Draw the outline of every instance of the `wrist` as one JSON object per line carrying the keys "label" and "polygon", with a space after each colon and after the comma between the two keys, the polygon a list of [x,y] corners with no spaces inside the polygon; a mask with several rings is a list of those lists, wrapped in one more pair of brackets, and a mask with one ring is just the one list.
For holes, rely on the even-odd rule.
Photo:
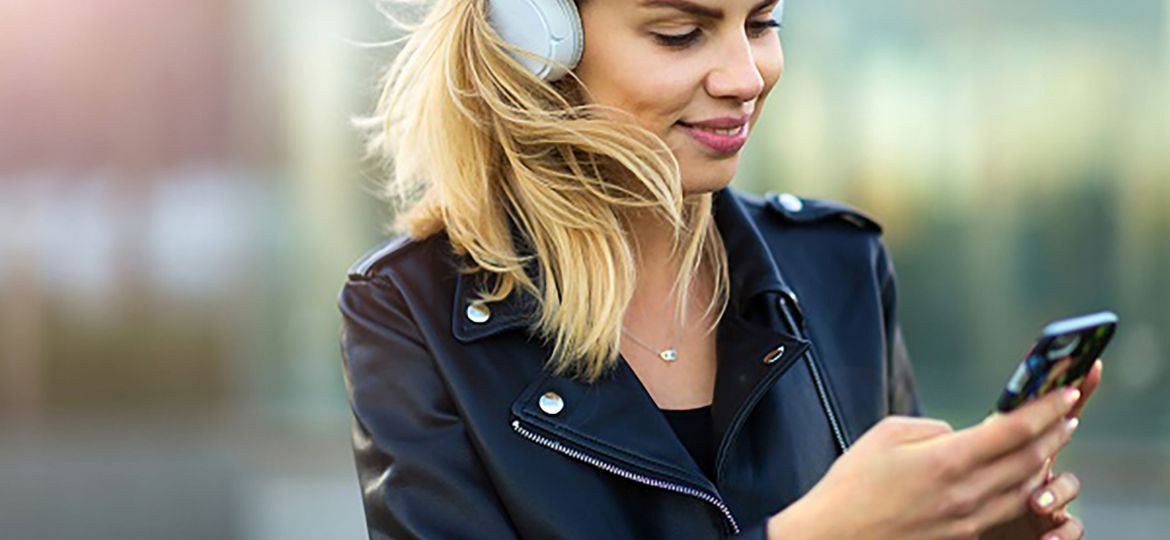
{"label": "wrist", "polygon": [[766,540],[817,540],[819,535],[814,528],[805,506],[800,504],[800,499],[768,519],[766,526]]}
{"label": "wrist", "polygon": [[770,517],[766,524],[766,540],[779,540],[788,537],[787,530],[790,528],[783,519],[783,511]]}

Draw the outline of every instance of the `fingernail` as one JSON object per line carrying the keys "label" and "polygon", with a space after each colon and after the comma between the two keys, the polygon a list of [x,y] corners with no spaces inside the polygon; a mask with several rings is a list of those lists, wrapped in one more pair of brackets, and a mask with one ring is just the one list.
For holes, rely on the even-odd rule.
{"label": "fingernail", "polygon": [[1072,387],[1066,390],[1065,399],[1066,404],[1073,405],[1081,398],[1081,392],[1078,388]]}
{"label": "fingernail", "polygon": [[1055,501],[1055,497],[1051,491],[1046,490],[1039,495],[1036,500],[1039,506],[1043,508],[1048,508]]}
{"label": "fingernail", "polygon": [[1070,433],[1074,431],[1078,427],[1079,423],[1079,418],[1073,417],[1074,418],[1067,419],[1065,424],[1066,432]]}
{"label": "fingernail", "polygon": [[1057,536],[1050,534],[1045,536],[1044,536],[1042,540],[1060,540]]}

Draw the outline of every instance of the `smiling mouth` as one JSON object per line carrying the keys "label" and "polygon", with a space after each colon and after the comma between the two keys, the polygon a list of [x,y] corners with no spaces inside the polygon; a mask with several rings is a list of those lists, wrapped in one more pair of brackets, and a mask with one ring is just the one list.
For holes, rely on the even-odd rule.
{"label": "smiling mouth", "polygon": [[729,156],[736,153],[745,143],[747,138],[748,124],[743,124],[737,128],[725,129],[701,128],[678,121],[679,126],[695,141],[714,152],[722,156]]}
{"label": "smiling mouth", "polygon": [[738,127],[725,129],[708,128],[689,124],[679,121],[678,124],[689,129],[694,129],[716,134],[727,136],[734,136],[740,134],[745,128],[747,124],[744,124]]}

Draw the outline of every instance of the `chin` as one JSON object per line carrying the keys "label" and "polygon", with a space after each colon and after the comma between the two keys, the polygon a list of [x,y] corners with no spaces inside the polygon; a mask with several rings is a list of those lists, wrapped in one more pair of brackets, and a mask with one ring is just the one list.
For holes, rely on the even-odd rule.
{"label": "chin", "polygon": [[[715,192],[730,184],[736,170],[737,160],[728,160],[724,162],[707,162],[682,170],[684,192],[688,194],[696,193]],[[688,173],[686,169],[702,171],[701,173]]]}
{"label": "chin", "polygon": [[712,175],[708,175],[704,177],[690,178],[684,176],[683,185],[683,190],[685,194],[697,194],[717,191],[729,185],[732,179],[732,176]]}

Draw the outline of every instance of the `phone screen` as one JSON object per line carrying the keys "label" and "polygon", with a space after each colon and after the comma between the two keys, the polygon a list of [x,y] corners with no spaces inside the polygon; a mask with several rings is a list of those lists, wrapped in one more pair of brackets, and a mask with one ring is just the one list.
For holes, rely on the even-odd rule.
{"label": "phone screen", "polygon": [[1112,337],[1117,323],[1117,316],[1110,312],[1101,312],[1096,314],[1057,321],[1047,326],[1012,374],[997,404],[997,411],[1008,412],[1028,401],[1044,395],[1056,388],[1079,384]]}

